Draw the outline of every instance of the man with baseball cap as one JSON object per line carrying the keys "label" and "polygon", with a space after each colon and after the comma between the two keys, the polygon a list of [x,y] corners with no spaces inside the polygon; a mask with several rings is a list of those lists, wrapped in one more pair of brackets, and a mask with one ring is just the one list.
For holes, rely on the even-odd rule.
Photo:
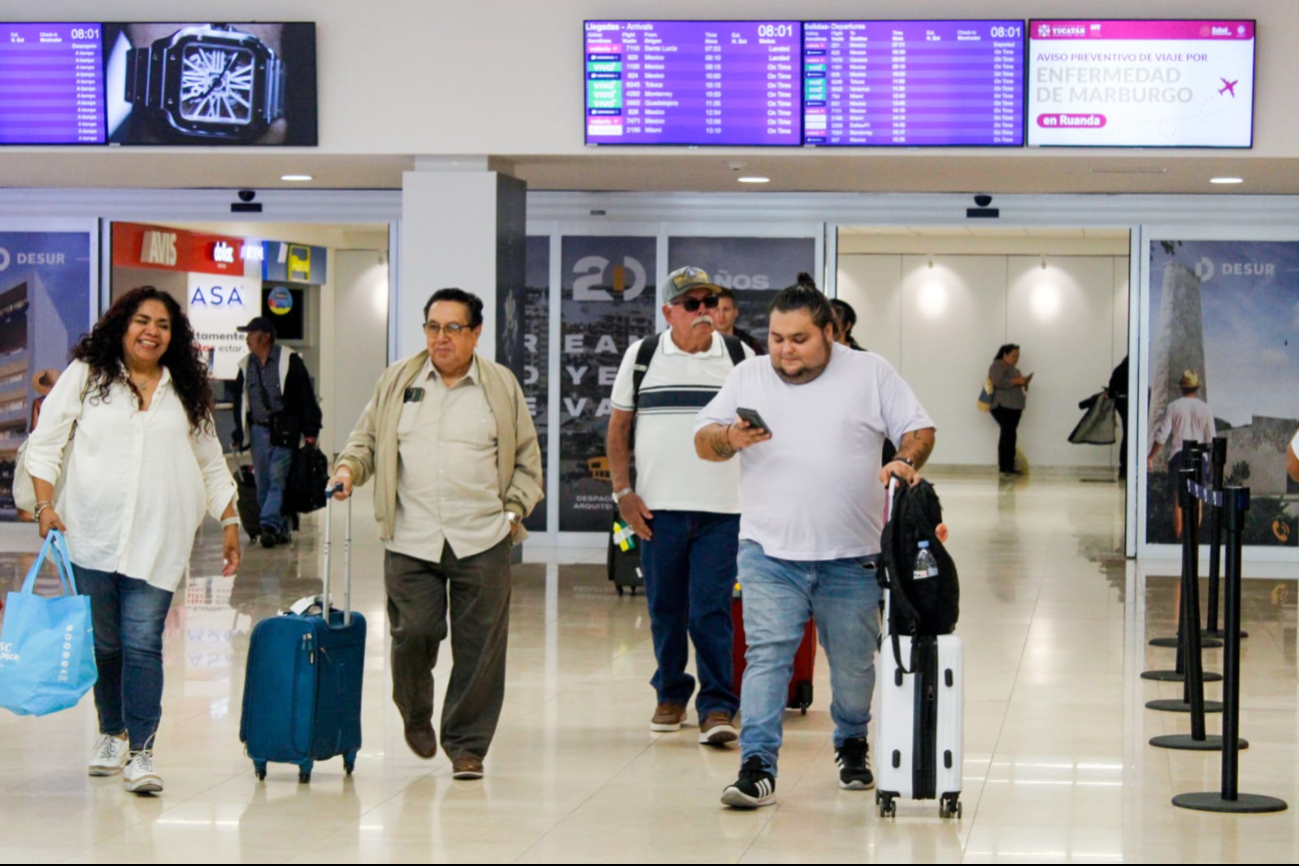
{"label": "man with baseball cap", "polygon": [[[694,642],[698,683],[697,705],[701,744],[719,745],[735,740],[738,700],[732,688],[732,643],[731,596],[736,574],[739,522],[739,464],[705,463],[693,448],[694,416],[719,390],[737,364],[754,354],[734,338],[717,334],[713,317],[721,290],[701,268],[685,267],[670,273],[663,291],[663,314],[670,328],[663,333],[632,344],[625,354],[614,385],[607,446],[616,504],[621,518],[642,539],[642,567],[658,669],[651,681],[658,698],[650,726],[654,732],[677,732],[686,718],[689,701],[696,691],[696,680],[686,671],[690,641]],[[636,479],[632,480],[633,437]]]}
{"label": "man with baseball cap", "polygon": [[[314,445],[322,424],[322,414],[303,360],[295,351],[277,344],[274,326],[267,317],[259,316],[237,330],[245,334],[249,353],[241,359],[235,388],[233,446],[241,450],[244,445],[244,420],[248,424],[260,515],[259,535],[262,546],[267,549],[290,540],[288,523],[283,511],[284,492],[294,453],[303,439],[309,445]],[[246,418],[241,404],[246,391],[248,401]]]}

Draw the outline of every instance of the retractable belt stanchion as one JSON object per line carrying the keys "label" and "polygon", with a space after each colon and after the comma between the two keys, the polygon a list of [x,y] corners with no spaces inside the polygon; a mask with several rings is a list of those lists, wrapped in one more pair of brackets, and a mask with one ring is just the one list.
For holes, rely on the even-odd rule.
{"label": "retractable belt stanchion", "polygon": [[[1187,468],[1193,473],[1189,477],[1199,480],[1196,473],[1201,465],[1201,445],[1193,440],[1186,440],[1183,446],[1183,468],[1177,478],[1175,498],[1183,512],[1182,561],[1182,581],[1181,596],[1184,604],[1179,605],[1178,624],[1178,634],[1176,638],[1157,638],[1150,641],[1150,646],[1175,647],[1178,651],[1173,671],[1158,669],[1145,671],[1141,675],[1142,679],[1170,682],[1186,682],[1184,640],[1191,622],[1199,632],[1199,606],[1189,613],[1184,603],[1187,597],[1186,582],[1189,568],[1193,568],[1196,576],[1196,594],[1198,598],[1198,509],[1195,509],[1196,519],[1187,518],[1189,510],[1182,498],[1187,490]],[[1222,680],[1222,675],[1214,671],[1202,672],[1205,682],[1216,682]],[[1201,647],[1215,648],[1221,646],[1220,642],[1212,640],[1202,641]],[[1191,524],[1195,524],[1196,534],[1192,537],[1187,530]],[[1194,541],[1194,546],[1188,545],[1188,541]]]}
{"label": "retractable belt stanchion", "polygon": [[[1209,448],[1209,443],[1200,443],[1195,440],[1186,440],[1183,444],[1184,466],[1194,465],[1198,467],[1202,462]],[[1164,648],[1175,648],[1181,651],[1181,640],[1185,627],[1185,621],[1179,612],[1178,631],[1177,636],[1151,639],[1148,645]],[[1155,672],[1145,678],[1169,681],[1181,681],[1183,670],[1180,655],[1175,673],[1167,672]],[[1211,566],[1211,581],[1210,590],[1211,610],[1216,611],[1217,585],[1212,582],[1217,576],[1216,566]],[[1222,647],[1220,641],[1202,631],[1202,648],[1210,649]],[[1217,681],[1221,679],[1220,675],[1210,671],[1205,681]],[[1223,438],[1223,458],[1225,463],[1226,443]],[[1180,492],[1176,498],[1180,503]],[[1185,510],[1182,517],[1185,523]],[[1216,613],[1210,614],[1216,619]]]}
{"label": "retractable belt stanchion", "polygon": [[1221,792],[1185,793],[1173,797],[1173,804],[1182,808],[1221,813],[1269,813],[1283,811],[1289,808],[1284,800],[1264,795],[1241,794],[1238,790],[1238,744],[1240,699],[1240,639],[1242,564],[1241,554],[1245,512],[1249,506],[1249,488],[1232,487],[1225,490],[1225,513],[1227,528],[1227,565],[1224,584],[1226,645],[1225,650],[1225,667],[1226,677],[1224,693],[1227,709],[1224,715],[1224,745],[1222,759]]}
{"label": "retractable belt stanchion", "polygon": [[[1216,437],[1212,440],[1211,459],[1211,479],[1213,491],[1219,494],[1218,503],[1211,511],[1211,520],[1209,525],[1210,539],[1210,566],[1208,592],[1207,626],[1202,633],[1204,637],[1212,639],[1225,637],[1225,629],[1219,629],[1219,590],[1223,542],[1224,517],[1221,503],[1221,494],[1224,488],[1225,467],[1227,458],[1227,442],[1225,437]],[[1242,630],[1240,634],[1240,638],[1248,638],[1248,633]]]}
{"label": "retractable belt stanchion", "polygon": [[[1224,737],[1207,734],[1205,716],[1209,709],[1204,697],[1204,675],[1201,656],[1200,633],[1198,626],[1183,630],[1185,679],[1183,701],[1154,702],[1147,705],[1152,708],[1173,711],[1189,710],[1191,717],[1191,735],[1158,735],[1149,741],[1152,746],[1179,750],[1214,751],[1223,749]],[[1197,463],[1183,469],[1179,497],[1183,505],[1183,601],[1184,621],[1198,625],[1199,506],[1203,502],[1212,511],[1219,510],[1221,497],[1197,481],[1203,474],[1196,453]],[[1237,743],[1239,749],[1249,745],[1242,740]]]}
{"label": "retractable belt stanchion", "polygon": [[1181,631],[1180,667],[1186,672],[1183,678],[1184,692],[1182,700],[1161,699],[1148,702],[1146,706],[1150,709],[1171,712],[1188,712],[1192,713],[1193,739],[1199,743],[1205,740],[1203,716],[1205,712],[1222,712],[1224,706],[1218,702],[1205,702],[1203,692],[1205,677],[1202,665],[1199,620],[1199,596],[1198,553],[1199,541],[1198,498],[1194,493],[1200,486],[1195,482],[1199,475],[1198,453],[1192,452],[1188,454],[1188,464],[1180,470],[1178,484],[1178,499],[1181,504],[1183,516],[1181,602],[1183,627]]}

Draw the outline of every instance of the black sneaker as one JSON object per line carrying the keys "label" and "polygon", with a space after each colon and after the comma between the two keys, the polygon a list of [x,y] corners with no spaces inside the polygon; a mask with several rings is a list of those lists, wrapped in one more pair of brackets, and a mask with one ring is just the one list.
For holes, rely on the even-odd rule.
{"label": "black sneaker", "polygon": [[873,776],[868,766],[868,745],[865,737],[847,739],[835,753],[835,761],[840,770],[840,787],[849,790],[869,790],[875,787]]}
{"label": "black sneaker", "polygon": [[775,800],[774,794],[775,786],[774,776],[768,771],[760,758],[752,755],[743,765],[736,782],[726,788],[721,799],[723,804],[733,808],[750,809],[773,804]]}
{"label": "black sneaker", "polygon": [[263,526],[259,536],[260,543],[263,548],[268,549],[275,547],[278,541],[278,531],[275,527]]}

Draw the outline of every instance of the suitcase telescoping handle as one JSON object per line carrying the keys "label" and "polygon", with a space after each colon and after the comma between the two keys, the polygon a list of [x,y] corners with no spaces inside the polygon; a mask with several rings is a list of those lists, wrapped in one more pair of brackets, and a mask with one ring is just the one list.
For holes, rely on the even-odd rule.
{"label": "suitcase telescoping handle", "polygon": [[[341,483],[326,487],[326,519],[324,549],[322,610],[326,625],[330,623],[331,598],[330,589],[331,578],[332,514],[334,494],[344,489]],[[351,562],[350,558],[352,531],[351,525],[352,513],[352,504],[350,496],[347,501],[344,546],[344,627],[350,626],[351,616]]]}
{"label": "suitcase telescoping handle", "polygon": [[[882,581],[884,588],[881,601],[882,620],[887,630],[889,622],[890,609],[890,584],[887,578],[887,573],[884,569],[884,565],[881,561],[879,574],[886,579]],[[884,512],[884,525],[887,526],[890,519],[892,506],[900,479],[897,475],[892,475],[887,490]]]}

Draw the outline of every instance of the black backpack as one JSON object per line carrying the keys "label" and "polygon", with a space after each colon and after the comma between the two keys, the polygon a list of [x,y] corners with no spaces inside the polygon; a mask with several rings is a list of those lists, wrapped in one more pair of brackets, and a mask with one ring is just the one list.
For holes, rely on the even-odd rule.
{"label": "black backpack", "polygon": [[[932,484],[922,479],[915,487],[900,482],[895,493],[890,512],[890,519],[882,534],[883,579],[890,592],[888,632],[892,635],[933,636],[953,633],[959,617],[959,582],[955,563],[935,533],[942,520],[941,504]],[[927,541],[929,550],[936,560],[939,575],[919,581],[914,580],[915,562],[920,541]]]}
{"label": "black backpack", "polygon": [[[651,362],[658,348],[662,335],[658,334],[642,341],[638,349],[633,370],[633,387],[632,412],[635,413],[638,409],[641,388]],[[746,360],[743,343],[735,336],[721,335],[727,352],[734,367]],[[634,451],[635,428],[633,424],[630,443]]]}

